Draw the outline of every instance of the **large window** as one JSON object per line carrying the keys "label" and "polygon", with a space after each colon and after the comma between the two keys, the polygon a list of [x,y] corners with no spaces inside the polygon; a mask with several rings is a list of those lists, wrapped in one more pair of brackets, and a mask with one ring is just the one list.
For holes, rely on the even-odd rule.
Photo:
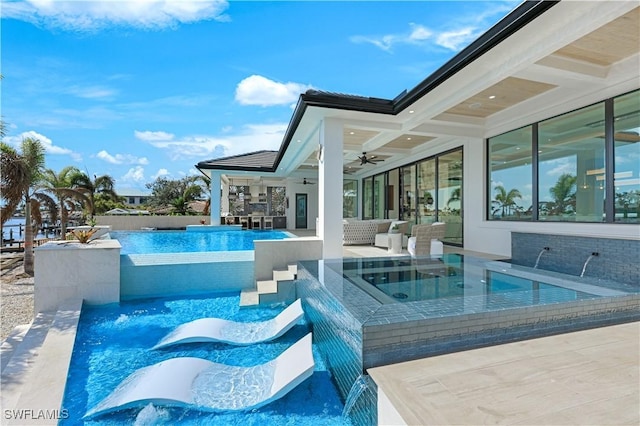
{"label": "large window", "polygon": [[590,106],[488,139],[489,182],[487,202],[487,216],[489,220],[521,220],[638,223],[638,208],[640,188],[640,90]]}
{"label": "large window", "polygon": [[345,180],[343,183],[343,218],[353,218],[357,217],[357,206],[358,188],[357,181],[353,180]]}
{"label": "large window", "polygon": [[436,190],[436,161],[434,157],[433,158],[419,162],[417,165],[418,177],[418,209],[419,223],[432,223],[436,221],[437,200],[438,194]]}
{"label": "large window", "polygon": [[444,242],[456,244],[462,244],[462,158],[462,150],[457,150],[437,157],[438,162],[437,167],[438,178],[437,182],[438,194],[437,200],[438,210],[438,221],[447,223],[446,231]]}
{"label": "large window", "polygon": [[640,183],[640,96],[638,91],[630,94],[616,98],[614,102],[614,138],[615,142],[614,183],[615,198],[614,203],[614,222],[629,223],[639,223]]}
{"label": "large window", "polygon": [[400,196],[401,204],[401,219],[410,222],[410,224],[416,224],[416,210],[417,206],[416,191],[416,166],[414,164],[406,166],[400,168],[400,184],[401,192]]}
{"label": "large window", "polygon": [[363,179],[363,211],[362,218],[366,220],[367,219],[373,219],[373,177]]}
{"label": "large window", "polygon": [[380,218],[397,218],[408,221],[410,225],[440,221],[447,223],[447,231],[443,241],[461,246],[463,242],[462,207],[462,178],[463,150],[459,148],[427,159],[363,179],[363,219]]}
{"label": "large window", "polygon": [[373,204],[374,208],[373,217],[375,219],[384,219],[386,210],[386,195],[385,174],[380,174],[375,176],[374,177],[374,193]]}
{"label": "large window", "polygon": [[596,105],[554,118],[540,123],[538,139],[539,177],[538,184],[539,220],[594,222],[605,221],[604,212],[605,140],[604,102]]}
{"label": "large window", "polygon": [[490,162],[489,167],[491,204],[489,208],[489,218],[497,220],[510,220],[514,219],[525,220],[532,218],[532,128],[529,126],[489,139]]}

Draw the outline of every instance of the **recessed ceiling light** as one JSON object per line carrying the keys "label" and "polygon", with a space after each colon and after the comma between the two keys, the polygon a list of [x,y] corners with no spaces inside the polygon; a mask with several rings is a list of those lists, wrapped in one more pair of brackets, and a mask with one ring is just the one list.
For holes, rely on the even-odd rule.
{"label": "recessed ceiling light", "polygon": [[412,138],[411,137],[407,137],[407,140],[411,140]]}
{"label": "recessed ceiling light", "polygon": [[352,131],[348,134],[353,135],[356,133]]}
{"label": "recessed ceiling light", "polygon": [[299,139],[298,138],[297,143],[301,143],[301,140]]}
{"label": "recessed ceiling light", "polygon": [[409,114],[412,114],[416,111],[413,110],[409,110]]}
{"label": "recessed ceiling light", "polygon": [[494,95],[492,95],[487,98],[491,99],[495,99],[497,97]]}
{"label": "recessed ceiling light", "polygon": [[520,150],[521,148],[520,147],[516,147],[516,150]]}
{"label": "recessed ceiling light", "polygon": [[481,103],[477,102],[473,103],[468,106],[470,109],[477,109],[481,107],[482,105]]}

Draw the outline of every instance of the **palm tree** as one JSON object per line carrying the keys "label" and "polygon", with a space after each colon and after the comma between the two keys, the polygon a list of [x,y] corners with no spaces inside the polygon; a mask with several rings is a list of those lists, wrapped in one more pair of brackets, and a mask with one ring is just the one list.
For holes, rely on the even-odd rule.
{"label": "palm tree", "polygon": [[45,191],[54,195],[58,199],[58,203],[61,225],[61,234],[64,238],[66,234],[66,227],[68,219],[68,213],[75,209],[75,205],[77,201],[87,205],[89,201],[88,198],[82,191],[72,188],[74,177],[81,172],[75,167],[71,166],[67,166],[58,173],[50,169],[46,169],[42,175],[42,179],[41,188]]}
{"label": "palm tree", "polygon": [[516,205],[515,198],[522,198],[522,196],[518,189],[512,189],[507,192],[503,185],[496,185],[494,189],[498,192],[497,193],[493,202],[495,204],[497,204],[497,208],[493,210],[493,215],[500,209],[502,209],[502,218],[507,214],[507,210],[510,213],[512,207]]}
{"label": "palm tree", "polygon": [[118,201],[118,196],[114,189],[115,183],[114,178],[108,175],[96,176],[95,174],[93,180],[85,173],[80,172],[73,176],[72,186],[86,195],[87,202],[90,218],[94,217],[96,213],[96,197],[98,194],[102,194],[113,201]]}
{"label": "palm tree", "polygon": [[45,162],[45,150],[41,142],[35,138],[24,138],[21,143],[21,149],[20,153],[7,144],[0,142],[0,163],[2,167],[1,187],[2,193],[2,198],[7,202],[2,215],[2,223],[12,216],[19,205],[24,202],[25,210],[24,270],[26,274],[33,276],[34,272],[33,243],[34,238],[33,221],[40,222],[40,201],[49,204],[50,209],[55,210],[55,204],[52,199],[45,194],[39,193],[37,185],[41,180]]}
{"label": "palm tree", "polygon": [[555,214],[560,215],[566,213],[568,208],[572,206],[575,212],[576,183],[577,177],[568,173],[564,173],[559,178],[555,185],[550,190],[550,195],[554,198],[552,212]]}

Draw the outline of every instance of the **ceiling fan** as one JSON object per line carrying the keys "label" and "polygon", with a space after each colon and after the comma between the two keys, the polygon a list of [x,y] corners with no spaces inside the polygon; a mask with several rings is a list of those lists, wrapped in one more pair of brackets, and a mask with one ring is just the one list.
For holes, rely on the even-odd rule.
{"label": "ceiling fan", "polygon": [[313,182],[307,181],[306,177],[305,179],[304,177],[302,182],[297,182],[298,184],[307,185],[314,185],[317,183]]}
{"label": "ceiling fan", "polygon": [[371,164],[376,164],[380,161],[384,161],[383,159],[375,160],[376,156],[375,155],[368,157],[366,156],[366,152],[362,152],[362,156],[358,156],[358,159],[360,159],[360,165],[364,165],[368,163]]}

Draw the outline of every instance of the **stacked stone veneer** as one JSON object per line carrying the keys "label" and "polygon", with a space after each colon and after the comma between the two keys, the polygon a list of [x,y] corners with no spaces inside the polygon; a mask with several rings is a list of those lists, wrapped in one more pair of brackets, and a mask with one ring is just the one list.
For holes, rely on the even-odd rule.
{"label": "stacked stone veneer", "polygon": [[512,232],[511,236],[512,246],[512,264],[534,267],[539,252],[545,247],[549,247],[549,251],[542,254],[538,266],[541,269],[577,276],[581,274],[584,263],[593,252],[598,252],[598,256],[591,259],[585,271],[584,277],[605,279],[627,284],[640,286],[640,239],[620,239],[602,238],[547,234]]}

